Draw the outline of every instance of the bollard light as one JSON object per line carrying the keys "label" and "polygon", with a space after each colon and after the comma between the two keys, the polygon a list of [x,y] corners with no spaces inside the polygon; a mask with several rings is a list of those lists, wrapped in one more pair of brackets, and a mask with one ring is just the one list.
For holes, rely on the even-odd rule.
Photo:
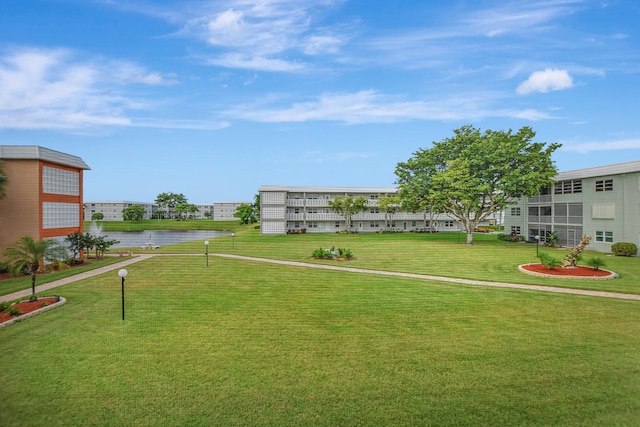
{"label": "bollard light", "polygon": [[122,319],[124,322],[125,318],[125,277],[127,276],[128,272],[126,269],[122,269],[118,271],[118,276],[121,277],[121,284],[122,306]]}
{"label": "bollard light", "polygon": [[208,252],[209,242],[208,240],[204,242],[205,248],[206,264],[207,268],[209,264],[208,261]]}

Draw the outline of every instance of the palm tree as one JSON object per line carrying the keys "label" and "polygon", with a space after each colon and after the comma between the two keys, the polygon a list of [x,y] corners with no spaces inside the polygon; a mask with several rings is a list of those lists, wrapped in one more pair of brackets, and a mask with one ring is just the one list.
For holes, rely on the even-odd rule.
{"label": "palm tree", "polygon": [[43,270],[45,259],[51,261],[59,261],[66,258],[66,249],[54,240],[43,240],[35,241],[31,236],[25,235],[15,243],[7,247],[4,252],[4,256],[9,267],[10,273],[16,275],[24,271],[31,275],[32,296],[28,300],[33,301],[37,300],[35,293],[36,272]]}

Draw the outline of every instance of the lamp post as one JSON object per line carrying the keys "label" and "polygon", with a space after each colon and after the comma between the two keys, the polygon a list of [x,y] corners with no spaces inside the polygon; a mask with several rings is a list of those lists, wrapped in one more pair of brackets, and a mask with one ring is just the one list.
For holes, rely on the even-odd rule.
{"label": "lamp post", "polygon": [[232,240],[232,248],[235,249],[235,233],[232,232],[231,234]]}
{"label": "lamp post", "polygon": [[124,322],[125,318],[125,277],[127,276],[128,272],[126,269],[122,269],[118,271],[118,276],[121,277],[121,283],[122,305],[122,319]]}
{"label": "lamp post", "polygon": [[209,242],[208,240],[204,242],[205,248],[206,264],[207,268],[209,264],[208,261],[208,252]]}
{"label": "lamp post", "polygon": [[539,247],[540,237],[539,235],[535,235],[536,245],[536,257],[539,257]]}

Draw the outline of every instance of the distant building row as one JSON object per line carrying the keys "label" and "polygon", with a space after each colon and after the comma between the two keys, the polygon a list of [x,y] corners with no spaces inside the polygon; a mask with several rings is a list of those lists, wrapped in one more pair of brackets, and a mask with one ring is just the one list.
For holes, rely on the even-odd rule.
{"label": "distant building row", "polygon": [[[554,185],[533,197],[520,199],[504,213],[505,233],[514,233],[532,241],[537,235],[544,241],[551,231],[559,235],[559,244],[563,246],[576,246],[584,233],[593,237],[589,249],[608,252],[612,244],[618,242],[632,242],[640,247],[640,161],[590,168],[559,173],[554,179]],[[368,211],[354,215],[350,232],[374,232],[386,229],[386,215],[378,206],[378,196],[396,196],[397,188],[309,187],[299,187],[264,185],[259,188],[261,207],[261,235],[283,234],[299,232],[314,233],[340,232],[346,230],[345,218],[331,209],[329,202],[339,197],[352,196],[364,196],[368,201]],[[417,231],[434,227],[437,231],[457,231],[461,229],[457,221],[445,214],[436,215],[399,211],[392,215],[390,227],[396,231]]]}
{"label": "distant building row", "polygon": [[433,229],[440,231],[457,231],[461,230],[458,222],[447,214],[438,214],[431,216],[426,212],[410,212],[398,211],[388,218],[384,211],[378,207],[378,198],[384,196],[397,196],[397,189],[389,187],[297,187],[264,185],[259,188],[261,208],[261,235],[285,234],[298,232],[313,233],[326,233],[346,231],[347,225],[344,217],[331,209],[329,203],[337,198],[363,196],[368,202],[366,211],[353,216],[350,232],[377,232],[388,229],[405,232]]}
{"label": "distant building row", "polygon": [[[103,220],[108,221],[123,221],[123,209],[136,205],[140,205],[144,209],[145,213],[142,219],[151,219],[156,217],[156,213],[160,210],[165,210],[157,204],[145,202],[125,201],[89,201],[84,203],[84,221],[91,221],[95,213],[101,213],[104,215]],[[252,204],[252,202],[246,201],[233,201],[231,202],[215,202],[212,204],[202,204],[196,205],[198,211],[190,215],[195,219],[209,218],[215,220],[238,220],[234,216],[238,207],[244,204]]]}

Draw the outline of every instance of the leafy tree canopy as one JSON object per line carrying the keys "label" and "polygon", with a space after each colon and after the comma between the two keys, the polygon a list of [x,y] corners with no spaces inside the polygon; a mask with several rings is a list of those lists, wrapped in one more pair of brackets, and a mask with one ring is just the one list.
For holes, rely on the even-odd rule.
{"label": "leafy tree canopy", "polygon": [[555,143],[533,142],[536,133],[529,127],[523,127],[518,132],[486,130],[484,133],[470,125],[454,130],[454,136],[434,143],[431,149],[420,149],[406,162],[397,163],[396,172],[399,195],[403,200],[403,205],[426,207],[435,211],[448,213],[462,224],[467,233],[467,243],[472,244],[472,234],[478,224],[513,203],[519,198],[539,194],[541,189],[551,185],[557,170],[550,156],[561,145]]}
{"label": "leafy tree canopy", "polygon": [[138,204],[134,204],[125,208],[122,210],[123,220],[137,222],[141,221],[144,217],[145,211],[142,206]]}
{"label": "leafy tree canopy", "polygon": [[353,216],[358,213],[363,212],[367,209],[368,200],[362,196],[355,197],[351,196],[347,196],[345,197],[337,197],[333,200],[329,200],[328,204],[334,212],[344,217],[346,222],[347,232],[351,232],[352,220]]}
{"label": "leafy tree canopy", "polygon": [[255,205],[249,204],[242,204],[237,207],[236,211],[233,216],[240,219],[242,224],[250,224],[255,223],[258,221],[255,208]]}

